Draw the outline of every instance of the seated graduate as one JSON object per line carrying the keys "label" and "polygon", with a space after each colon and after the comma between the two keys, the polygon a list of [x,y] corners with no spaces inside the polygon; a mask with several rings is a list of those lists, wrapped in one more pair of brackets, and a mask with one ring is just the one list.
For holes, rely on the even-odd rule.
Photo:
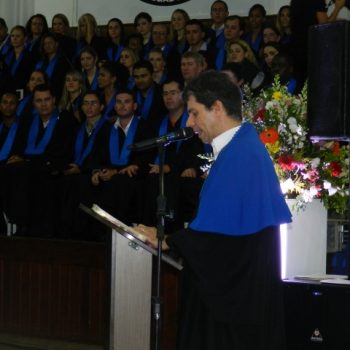
{"label": "seated graduate", "polygon": [[210,30],[210,35],[213,42],[218,49],[224,48],[225,44],[224,29],[225,20],[229,14],[228,6],[226,2],[221,0],[217,0],[212,3],[210,11],[211,15],[211,22],[212,24]]}
{"label": "seated graduate", "polygon": [[62,54],[59,40],[57,36],[53,33],[47,33],[42,35],[40,43],[40,53],[41,59],[36,63],[35,68],[37,70],[43,70],[46,74],[50,83],[54,89],[56,99],[59,101],[62,91],[64,83],[65,76],[69,69],[73,68],[70,63],[66,57]]}
{"label": "seated graduate", "polygon": [[135,16],[134,21],[134,26],[137,32],[138,33],[142,36],[143,40],[142,47],[142,51],[140,54],[140,58],[146,58],[148,55],[149,51],[153,45],[151,36],[152,22],[152,18],[150,14],[146,12],[140,12]]}
{"label": "seated graduate", "polygon": [[98,91],[98,70],[97,65],[98,57],[96,52],[91,46],[86,46],[81,50],[79,55],[79,59],[83,74],[86,86],[86,90],[91,90]]}
{"label": "seated graduate", "polygon": [[[185,208],[186,196],[181,196],[180,193],[184,194],[183,187],[189,189],[189,197],[192,197],[192,201],[196,202],[201,185],[200,174],[200,161],[197,155],[203,152],[203,143],[195,136],[187,140],[183,140],[172,143],[166,147],[165,152],[164,166],[165,182],[165,192],[168,204],[168,211],[174,212],[174,219],[171,225],[183,227],[183,213],[186,211],[192,211]],[[183,89],[183,84],[175,80],[169,80],[163,84],[163,100],[168,112],[163,118],[158,131],[158,137],[173,132],[186,126],[188,115],[185,104],[182,97]],[[149,172],[143,192],[144,206],[142,222],[150,224],[156,224],[157,220],[156,209],[156,202],[159,186],[158,181],[159,167],[159,159],[157,155],[149,165]]]}
{"label": "seated graduate", "polygon": [[161,93],[161,87],[153,81],[153,65],[148,61],[138,61],[133,68],[133,75],[135,82],[135,86],[134,90],[137,104],[137,114],[147,121],[149,124],[151,129],[156,133],[159,127],[162,116],[165,114],[165,109]]}
{"label": "seated graduate", "polygon": [[40,70],[33,70],[26,85],[26,89],[25,92],[24,97],[18,104],[16,113],[18,118],[23,120],[25,122],[29,123],[32,121],[34,108],[33,110],[32,97],[33,91],[36,86],[42,84],[48,84],[48,80],[47,76],[45,72]]}
{"label": "seated graduate", "polygon": [[33,92],[33,104],[35,108],[35,113],[32,121],[23,132],[26,147],[9,158],[5,170],[5,181],[9,189],[9,194],[5,200],[5,212],[10,221],[16,224],[21,234],[25,235],[50,236],[54,235],[53,218],[56,200],[56,191],[55,181],[60,175],[71,157],[75,135],[78,126],[75,120],[68,117],[63,113],[59,114],[56,108],[53,91],[48,85],[37,85]]}
{"label": "seated graduate", "polygon": [[83,76],[81,72],[77,70],[72,70],[67,72],[65,79],[64,86],[62,92],[61,99],[58,106],[60,111],[66,111],[72,115],[80,124],[85,120],[85,116],[83,112],[81,106],[82,102],[82,98],[86,91],[86,87]]}
{"label": "seated graduate", "polygon": [[106,56],[109,61],[114,62],[119,62],[121,53],[124,48],[124,39],[125,34],[124,25],[122,21],[118,18],[111,18],[107,24],[107,47]]}
{"label": "seated graduate", "polygon": [[4,18],[0,17],[0,57],[3,56],[5,56],[10,49],[11,49],[10,36],[8,32],[8,27],[6,22]]}
{"label": "seated graduate", "polygon": [[100,164],[98,154],[103,151],[107,153],[107,149],[103,149],[106,143],[101,140],[106,139],[109,128],[107,120],[103,116],[104,103],[102,99],[96,91],[87,91],[82,98],[82,110],[85,116],[85,120],[81,125],[75,139],[73,156],[67,164],[64,171],[64,178],[60,185],[62,186],[61,192],[59,221],[59,236],[63,238],[85,238],[81,235],[82,231],[81,218],[78,207],[80,202],[86,202],[87,194],[85,190],[86,186],[90,181],[93,170],[98,168]]}
{"label": "seated graduate", "polygon": [[88,205],[94,202],[98,204],[113,215],[121,220],[129,223],[133,220],[137,220],[139,210],[136,204],[136,196],[140,188],[147,173],[149,163],[154,156],[153,151],[143,150],[137,152],[129,149],[130,145],[149,138],[153,136],[150,131],[147,121],[141,118],[136,115],[137,105],[135,98],[131,90],[120,90],[116,96],[115,110],[117,119],[113,126],[109,129],[108,134],[103,136],[103,140],[107,143],[107,147],[101,147],[100,151],[108,150],[100,157],[101,161],[101,168],[95,170],[91,178],[92,187],[90,187],[92,195],[91,203],[87,203]]}
{"label": "seated graduate", "polygon": [[199,76],[199,74],[207,69],[207,64],[205,59],[203,55],[197,52],[186,52],[182,55],[181,60],[181,75],[186,86],[186,84],[187,84],[192,80]]}
{"label": "seated graduate", "polygon": [[216,47],[211,45],[206,42],[206,30],[203,23],[199,20],[195,19],[191,19],[186,23],[185,30],[186,40],[189,46],[187,51],[193,52],[197,52],[201,54],[205,57],[207,64],[209,68],[216,68],[216,62],[218,51]]}
{"label": "seated graduate", "polygon": [[51,25],[51,29],[58,39],[59,40],[62,53],[71,63],[76,52],[77,43],[75,39],[70,36],[70,25],[67,16],[61,13],[56,13],[52,18]]}
{"label": "seated graduate", "polygon": [[0,235],[5,234],[6,232],[6,225],[3,214],[3,199],[6,193],[7,187],[3,180],[3,168],[12,152],[15,152],[15,148],[21,140],[18,136],[19,123],[16,117],[16,110],[18,103],[18,99],[15,92],[6,92],[1,95],[0,100],[0,179],[1,177],[0,186]]}
{"label": "seated graduate", "polygon": [[33,71],[35,62],[30,52],[26,49],[25,45],[26,31],[24,27],[17,25],[11,29],[10,35],[11,45],[12,48],[8,51],[4,59],[6,64],[9,69],[11,75],[12,83],[13,88],[19,93],[19,97],[22,98],[24,94],[25,87],[31,73]]}
{"label": "seated graduate", "polygon": [[293,60],[291,56],[285,53],[277,53],[272,60],[271,65],[271,69],[272,79],[278,75],[280,79],[281,84],[286,86],[289,93],[293,95],[293,94],[297,94],[301,91],[302,87],[299,81],[295,79],[294,75]]}
{"label": "seated graduate", "polygon": [[170,27],[170,40],[172,44],[177,50],[180,55],[182,55],[187,49],[187,45],[185,35],[185,26],[187,22],[190,18],[188,14],[185,10],[181,9],[178,9],[174,10],[171,16]]}
{"label": "seated graduate", "polygon": [[[261,349],[280,350],[285,348],[284,342],[282,288],[279,267],[279,224],[291,222],[291,214],[283,197],[278,179],[272,162],[253,125],[246,122],[242,123],[242,108],[241,93],[227,73],[210,71],[203,73],[188,85],[185,92],[189,114],[187,125],[193,128],[203,142],[212,144],[215,160],[204,183],[196,216],[187,229],[170,234],[163,243],[163,248],[171,247],[179,252],[184,259],[177,344],[178,350],[204,350]],[[156,229],[140,225],[137,228],[140,233],[146,235],[152,245],[156,245]]]}

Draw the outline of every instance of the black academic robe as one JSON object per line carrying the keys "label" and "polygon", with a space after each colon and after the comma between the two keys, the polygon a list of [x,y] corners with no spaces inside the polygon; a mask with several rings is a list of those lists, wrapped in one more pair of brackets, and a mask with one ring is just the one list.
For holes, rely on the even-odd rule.
{"label": "black academic robe", "polygon": [[[41,236],[52,236],[54,233],[54,214],[56,210],[57,200],[57,190],[56,181],[60,176],[65,166],[72,156],[73,144],[77,128],[77,124],[75,120],[66,116],[65,114],[61,114],[56,124],[51,138],[42,154],[37,155],[25,153],[25,148],[17,154],[25,160],[17,163],[7,165],[5,169],[5,179],[8,191],[5,200],[5,211],[12,222],[17,224],[20,230],[19,234]],[[41,124],[37,138],[37,143],[40,142],[45,130]],[[28,129],[25,133],[27,141],[30,125]]]}
{"label": "black academic robe", "polygon": [[[178,149],[178,142],[172,143],[166,147],[165,154],[165,164],[170,167],[170,172],[165,174],[165,191],[168,209],[174,216],[174,222],[170,225],[169,229],[181,227],[183,227],[183,221],[189,217],[188,213],[194,212],[194,208],[197,206],[198,196],[202,183],[200,167],[200,160],[197,155],[203,153],[203,143],[195,136],[187,140],[183,140]],[[147,225],[156,225],[156,201],[159,191],[159,176],[154,174],[148,174],[145,185],[143,189],[143,212],[141,221]],[[183,171],[189,168],[195,168],[197,175],[195,178],[184,178],[180,176]],[[179,119],[174,126],[168,125],[167,133],[170,133],[181,128],[181,120]],[[155,163],[155,157],[151,163]]]}
{"label": "black academic robe", "polygon": [[279,227],[268,227],[254,234],[243,236],[228,236],[216,233],[201,232],[188,229],[177,232],[167,237],[167,242],[170,247],[181,255],[184,261],[184,268],[182,272],[181,281],[177,346],[177,350],[239,350],[243,349],[266,350],[285,350],[282,292],[280,275],[279,242]]}

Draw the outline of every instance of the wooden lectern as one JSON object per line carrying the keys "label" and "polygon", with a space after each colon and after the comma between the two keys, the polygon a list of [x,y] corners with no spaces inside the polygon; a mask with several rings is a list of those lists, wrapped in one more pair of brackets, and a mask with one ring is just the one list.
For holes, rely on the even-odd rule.
{"label": "wooden lectern", "polygon": [[[85,212],[112,229],[110,244],[109,264],[110,268],[110,302],[109,329],[108,350],[125,350],[129,349],[138,350],[150,350],[151,328],[151,309],[152,287],[152,256],[157,254],[157,250],[151,247],[145,242],[129,227],[115,219],[107,215],[107,217],[81,204],[80,208]],[[182,267],[180,263],[163,253],[163,261],[180,270]]]}

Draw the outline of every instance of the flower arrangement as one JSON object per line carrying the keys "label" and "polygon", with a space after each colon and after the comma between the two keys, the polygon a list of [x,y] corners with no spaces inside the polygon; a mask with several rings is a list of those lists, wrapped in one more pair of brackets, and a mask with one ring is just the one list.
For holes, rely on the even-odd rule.
{"label": "flower arrangement", "polygon": [[295,97],[289,94],[286,87],[281,85],[277,76],[270,88],[262,91],[254,97],[249,89],[245,89],[244,118],[252,123],[256,128],[261,140],[265,145],[274,163],[277,174],[280,180],[282,191],[288,198],[297,198],[297,208],[303,208],[309,202],[318,197],[324,204],[326,208],[334,210],[341,215],[348,209],[349,183],[349,145],[336,142],[327,142],[311,143],[308,139],[307,116],[307,86],[305,85],[301,93]]}

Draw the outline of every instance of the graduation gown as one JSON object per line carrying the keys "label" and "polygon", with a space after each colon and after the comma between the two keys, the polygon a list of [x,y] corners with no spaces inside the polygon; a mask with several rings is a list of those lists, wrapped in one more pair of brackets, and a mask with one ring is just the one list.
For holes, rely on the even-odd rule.
{"label": "graduation gown", "polygon": [[212,167],[202,189],[197,215],[187,230],[179,231],[168,237],[167,242],[169,246],[179,252],[184,260],[178,339],[178,349],[205,350],[239,350],[243,349],[272,350],[285,349],[282,308],[282,295],[279,264],[279,224],[291,221],[291,215],[282,195],[273,165],[265,148],[252,125],[245,122],[230,142],[222,149]]}

